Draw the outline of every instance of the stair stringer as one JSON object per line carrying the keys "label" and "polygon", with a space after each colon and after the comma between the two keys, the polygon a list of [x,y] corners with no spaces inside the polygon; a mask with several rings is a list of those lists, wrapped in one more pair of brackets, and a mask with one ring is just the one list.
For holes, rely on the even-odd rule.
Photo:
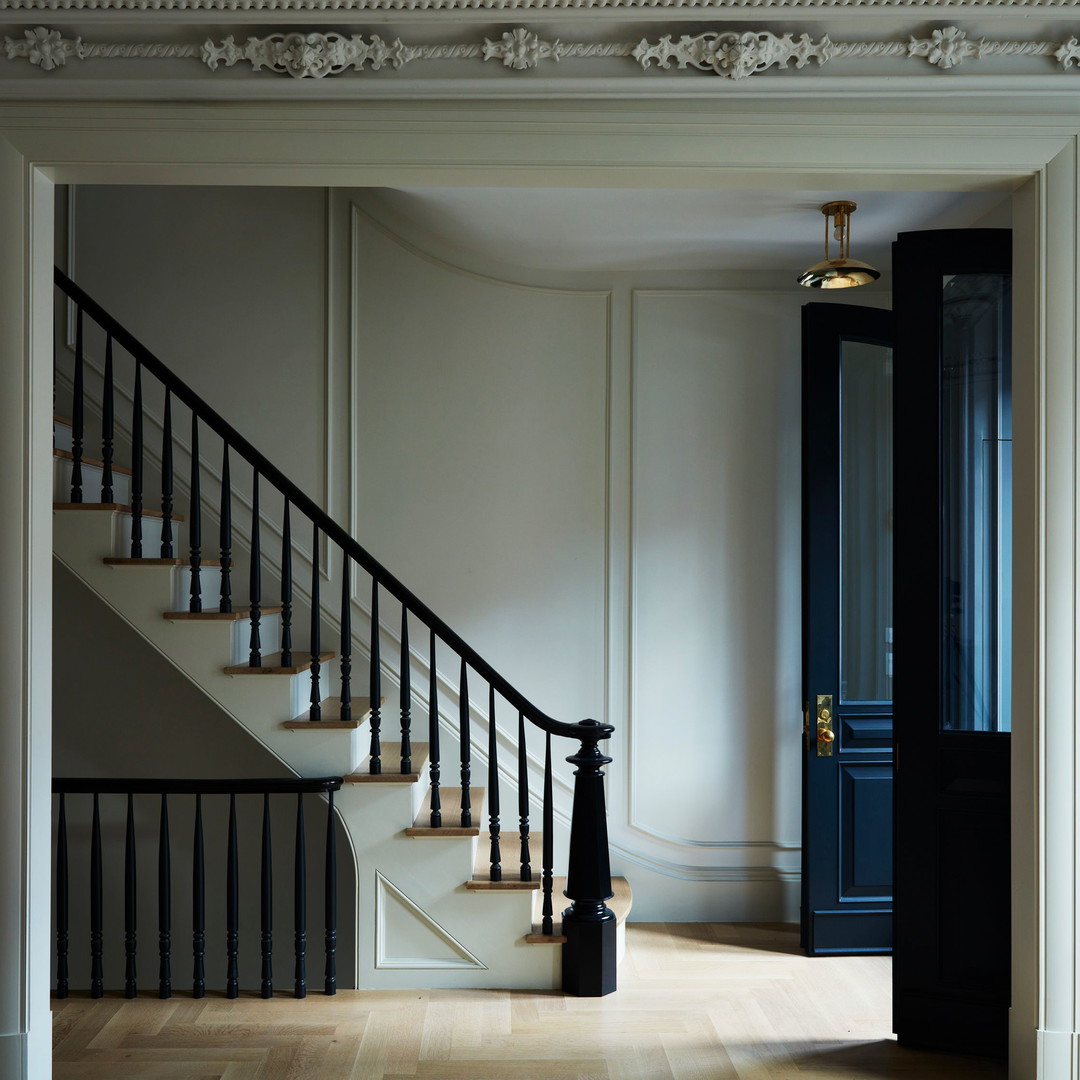
{"label": "stair stringer", "polygon": [[[477,841],[472,837],[408,838],[403,829],[412,823],[424,788],[422,784],[348,784],[338,793],[335,802],[356,864],[356,969],[359,988],[435,988],[470,987],[550,989],[559,986],[559,950],[523,942],[530,924],[533,893],[505,891],[482,893],[466,890],[463,883],[471,876]],[[282,725],[305,710],[310,687],[310,675],[226,675],[223,669],[232,657],[234,631],[230,623],[167,621],[162,615],[173,605],[179,568],[168,566],[113,567],[102,560],[115,549],[123,515],[109,509],[54,512],[54,556],[257,742],[298,776],[341,775],[354,770],[366,752],[367,732],[363,729],[296,732]],[[388,945],[376,939],[377,872],[394,884],[421,911],[479,960],[483,967],[446,966],[389,968],[376,962]],[[320,681],[323,698],[336,683],[336,661],[324,664]]]}

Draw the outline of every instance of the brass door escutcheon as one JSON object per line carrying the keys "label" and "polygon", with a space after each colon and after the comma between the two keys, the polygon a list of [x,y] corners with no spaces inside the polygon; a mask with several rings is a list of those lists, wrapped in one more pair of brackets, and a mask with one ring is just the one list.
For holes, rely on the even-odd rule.
{"label": "brass door escutcheon", "polygon": [[833,744],[835,737],[833,729],[833,700],[832,695],[818,695],[816,699],[816,748],[817,756],[833,756]]}

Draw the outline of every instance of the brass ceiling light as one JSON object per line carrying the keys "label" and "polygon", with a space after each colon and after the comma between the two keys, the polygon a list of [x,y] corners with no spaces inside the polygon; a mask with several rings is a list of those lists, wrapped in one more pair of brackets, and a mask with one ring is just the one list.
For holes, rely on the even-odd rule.
{"label": "brass ceiling light", "polygon": [[[857,207],[853,201],[835,201],[822,205],[821,210],[826,219],[825,238],[825,259],[803,272],[797,280],[800,285],[814,288],[833,289],[853,287],[866,284],[876,280],[880,277],[880,272],[867,264],[850,257],[850,217]],[[830,224],[839,247],[838,258],[830,258]]]}

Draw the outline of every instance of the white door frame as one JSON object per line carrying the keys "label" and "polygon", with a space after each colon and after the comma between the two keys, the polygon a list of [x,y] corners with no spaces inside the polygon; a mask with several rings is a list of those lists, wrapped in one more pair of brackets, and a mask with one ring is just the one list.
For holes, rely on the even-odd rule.
{"label": "white door frame", "polygon": [[741,100],[736,113],[709,102],[618,102],[568,106],[544,102],[459,103],[403,102],[373,106],[0,105],[0,462],[0,735],[0,1075],[44,1080],[50,1073],[49,984],[51,721],[51,343],[52,183],[569,186],[678,188],[955,189],[1015,189],[1017,261],[1014,375],[1016,480],[1013,836],[1014,972],[1011,1075],[1019,1080],[1080,1078],[1080,895],[1078,891],[1077,576],[1078,461],[1077,143],[1080,119],[1040,112],[1038,100],[947,113],[942,97],[867,101],[864,115],[816,101],[810,84],[799,103]]}

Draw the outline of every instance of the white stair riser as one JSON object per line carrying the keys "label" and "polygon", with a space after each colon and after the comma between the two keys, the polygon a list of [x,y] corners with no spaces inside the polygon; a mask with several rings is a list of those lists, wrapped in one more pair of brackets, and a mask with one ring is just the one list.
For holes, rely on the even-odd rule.
{"label": "white stair riser", "polygon": [[[161,544],[165,521],[162,517],[142,515],[141,523],[142,558],[155,558],[162,557]],[[132,514],[116,512],[112,554],[118,557],[131,557]],[[183,558],[186,552],[181,534],[181,523],[171,519],[170,525],[172,549],[172,557]]]}
{"label": "white stair riser", "polygon": [[[292,699],[291,712],[293,717],[298,717],[308,713],[312,698],[312,674],[309,670],[292,677]],[[338,696],[340,692],[340,671],[338,659],[321,662],[318,674],[318,695],[320,702],[330,697]]]}
{"label": "white stair riser", "polygon": [[[219,566],[199,566],[199,594],[204,612],[219,610],[221,585],[221,571]],[[171,610],[176,611],[188,611],[190,607],[192,571],[189,564],[179,567],[175,576],[176,587]],[[177,549],[177,557],[185,560],[189,558],[189,548]],[[236,597],[232,597],[234,609],[242,610],[239,602]]]}
{"label": "white stair riser", "polygon": [[[232,658],[230,663],[234,665],[246,663],[250,660],[251,646],[251,619],[243,619],[229,624],[232,628]],[[278,652],[280,646],[281,621],[279,615],[264,615],[260,618],[259,631],[260,652],[263,656]]]}
{"label": "white stair riser", "polygon": [[[83,463],[81,470],[82,502],[101,502],[102,488],[103,468]],[[70,502],[73,463],[70,459],[56,458],[54,472],[54,502]],[[111,502],[127,504],[130,500],[130,476],[114,471],[112,475],[113,492]]]}
{"label": "white stair riser", "polygon": [[72,430],[70,426],[54,421],[53,430],[53,440],[54,448],[71,452],[72,446]]}

